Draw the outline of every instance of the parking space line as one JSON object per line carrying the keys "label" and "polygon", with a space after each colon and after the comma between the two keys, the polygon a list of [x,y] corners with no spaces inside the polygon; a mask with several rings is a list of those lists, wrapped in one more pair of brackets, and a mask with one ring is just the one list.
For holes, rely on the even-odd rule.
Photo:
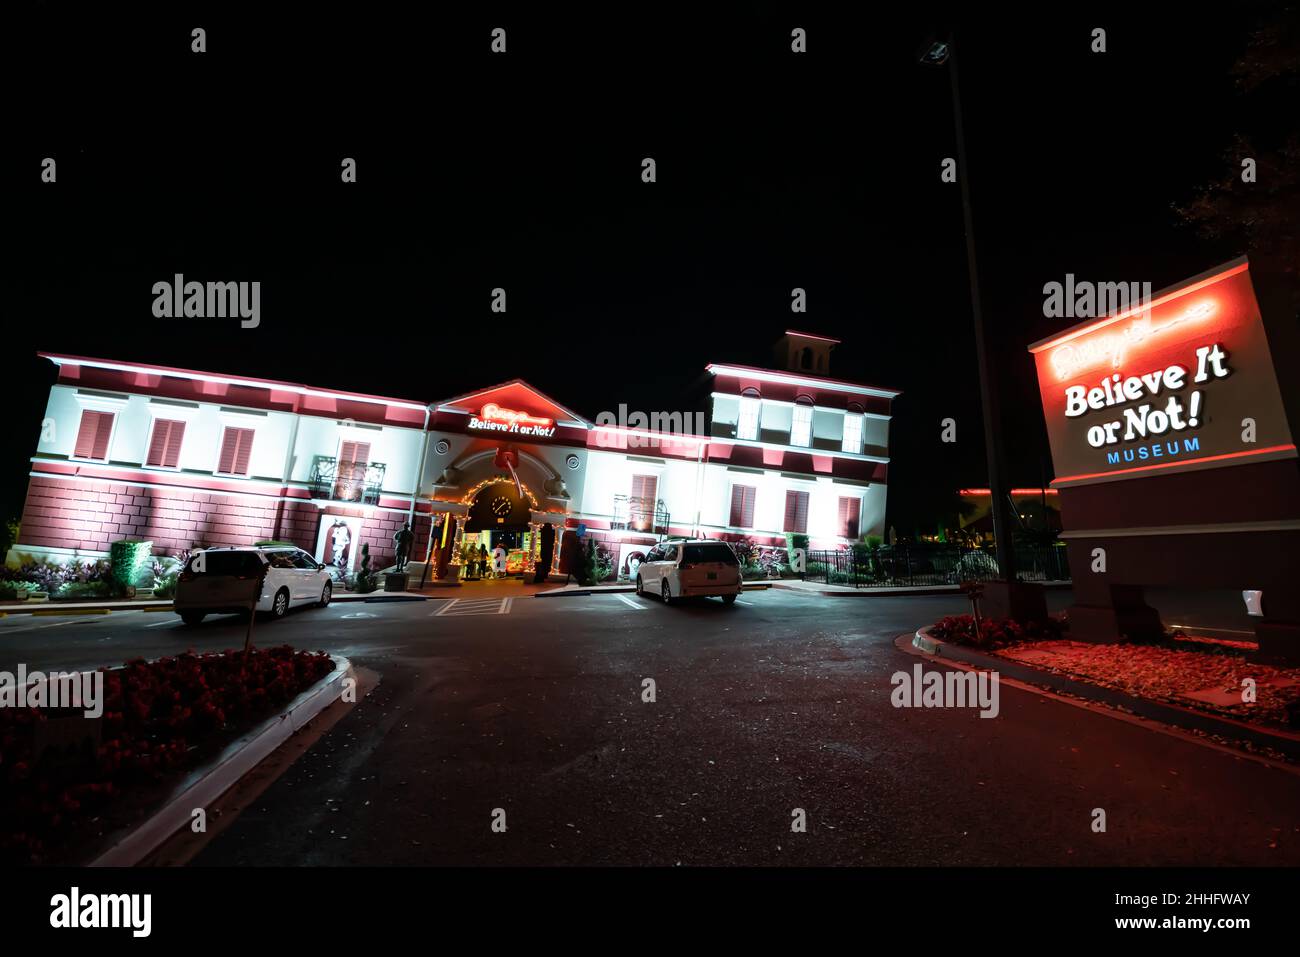
{"label": "parking space line", "polygon": [[636,610],[646,610],[647,606],[639,602],[634,601],[623,594],[616,594],[612,595],[626,605]]}
{"label": "parking space line", "polygon": [[748,601],[741,599],[737,598],[736,601],[739,604],[752,607],[755,606],[755,602]]}
{"label": "parking space line", "polygon": [[[7,635],[24,633],[36,630],[43,630],[51,628],[64,627],[76,624],[84,624],[91,623],[89,619],[74,619],[74,620],[37,625],[30,625],[22,627],[0,629],[0,637]],[[93,622],[97,624],[102,624],[102,622]]]}
{"label": "parking space line", "polygon": [[180,623],[180,619],[178,617],[177,619],[162,621],[146,625],[147,628],[154,628],[175,625]]}
{"label": "parking space line", "polygon": [[512,598],[508,597],[502,600],[501,606],[497,613],[500,614],[505,614],[509,613],[512,601]]}

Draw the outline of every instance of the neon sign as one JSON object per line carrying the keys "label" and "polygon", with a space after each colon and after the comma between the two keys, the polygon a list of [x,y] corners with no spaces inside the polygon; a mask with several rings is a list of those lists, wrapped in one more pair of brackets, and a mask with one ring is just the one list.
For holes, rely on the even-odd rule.
{"label": "neon sign", "polygon": [[1107,363],[1114,369],[1119,369],[1131,347],[1140,344],[1177,326],[1202,320],[1213,314],[1216,308],[1214,301],[1204,299],[1163,323],[1154,326],[1149,312],[1136,319],[1121,332],[1094,336],[1076,343],[1068,342],[1057,347],[1051,354],[1050,361],[1058,379],[1064,381],[1082,372]]}
{"label": "neon sign", "polygon": [[1157,296],[1149,307],[1071,329],[1032,346],[1056,475],[1054,487],[1157,475],[1172,470],[1217,468],[1296,456],[1263,322],[1244,259],[1198,276]]}
{"label": "neon sign", "polygon": [[504,408],[492,403],[484,405],[477,416],[471,414],[468,428],[476,430],[498,432],[524,436],[548,438],[554,436],[556,429],[553,419],[534,415],[526,412]]}

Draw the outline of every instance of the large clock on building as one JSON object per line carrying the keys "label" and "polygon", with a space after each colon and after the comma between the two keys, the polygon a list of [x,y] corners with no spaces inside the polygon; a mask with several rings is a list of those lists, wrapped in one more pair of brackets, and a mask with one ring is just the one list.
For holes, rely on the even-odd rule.
{"label": "large clock on building", "polygon": [[497,496],[491,501],[490,506],[491,511],[496,518],[498,522],[504,522],[505,518],[509,516],[513,508],[513,504],[510,499],[504,496]]}

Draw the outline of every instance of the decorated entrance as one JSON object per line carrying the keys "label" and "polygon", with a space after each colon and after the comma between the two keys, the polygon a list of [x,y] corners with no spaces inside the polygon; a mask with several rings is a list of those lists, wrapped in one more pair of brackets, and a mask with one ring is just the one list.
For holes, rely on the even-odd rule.
{"label": "decorated entrance", "polygon": [[521,483],[505,476],[484,480],[465,497],[469,508],[466,518],[461,555],[466,577],[470,579],[497,578],[524,574],[533,570],[536,533],[531,517],[536,506],[531,491]]}

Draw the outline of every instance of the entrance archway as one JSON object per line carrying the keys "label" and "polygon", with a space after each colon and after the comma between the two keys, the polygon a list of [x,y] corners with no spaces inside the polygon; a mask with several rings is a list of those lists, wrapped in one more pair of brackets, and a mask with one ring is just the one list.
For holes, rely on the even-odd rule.
{"label": "entrance archway", "polygon": [[524,574],[533,570],[537,528],[531,518],[537,506],[535,497],[527,486],[502,476],[484,480],[466,494],[464,501],[469,506],[464,527],[467,548],[464,559],[469,578]]}

